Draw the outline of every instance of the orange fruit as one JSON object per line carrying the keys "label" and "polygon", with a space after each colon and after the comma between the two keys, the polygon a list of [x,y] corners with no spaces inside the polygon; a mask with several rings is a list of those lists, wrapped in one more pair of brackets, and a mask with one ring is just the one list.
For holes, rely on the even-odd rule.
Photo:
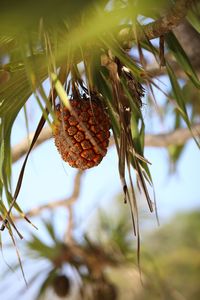
{"label": "orange fruit", "polygon": [[102,106],[96,101],[85,99],[70,99],[71,111],[62,105],[57,105],[56,110],[56,114],[58,121],[54,123],[54,132],[55,144],[63,160],[69,163],[70,166],[83,170],[86,169],[91,168],[98,165],[106,154],[109,142],[110,132],[109,133],[110,126],[109,119]]}

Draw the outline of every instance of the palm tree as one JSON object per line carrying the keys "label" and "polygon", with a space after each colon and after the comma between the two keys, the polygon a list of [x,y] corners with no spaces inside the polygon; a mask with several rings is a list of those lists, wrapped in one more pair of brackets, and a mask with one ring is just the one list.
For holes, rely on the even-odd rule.
{"label": "palm tree", "polygon": [[[144,157],[145,144],[167,147],[173,164],[178,159],[187,140],[192,136],[198,145],[199,116],[200,112],[198,102],[200,83],[198,76],[200,67],[198,50],[200,42],[199,2],[190,0],[164,0],[118,1],[63,1],[59,1],[31,1],[33,2],[21,1],[16,4],[11,1],[1,4],[0,21],[0,135],[0,211],[2,223],[1,230],[7,229],[14,243],[13,229],[21,237],[15,223],[16,218],[23,218],[30,223],[29,214],[25,214],[17,202],[28,158],[34,147],[54,134],[57,147],[64,159],[74,166],[83,169],[94,166],[100,162],[107,150],[110,129],[112,143],[115,143],[119,159],[119,171],[125,202],[129,203],[132,215],[133,228],[139,244],[139,231],[138,212],[132,169],[135,170],[135,177],[139,188],[145,195],[150,211],[155,210],[155,204],[149,193],[149,186],[153,185],[148,159]],[[22,143],[18,149],[11,149],[11,132],[15,121],[20,111],[24,110],[28,132],[28,119],[26,111],[26,104],[31,94],[35,96],[33,107],[39,104],[41,111],[41,118],[28,146]],[[168,134],[145,136],[145,122],[142,109],[146,105],[151,112],[155,108],[158,116],[165,121],[170,115],[172,132]],[[12,163],[25,154],[26,154],[14,192],[11,182]],[[157,79],[169,79],[171,89],[164,91]],[[156,102],[156,92],[162,92],[165,96],[165,103],[160,107]],[[49,91],[44,86],[45,82],[49,82]],[[78,130],[80,139],[74,140]],[[43,127],[47,122],[50,127]],[[82,146],[82,136],[85,142]]]}

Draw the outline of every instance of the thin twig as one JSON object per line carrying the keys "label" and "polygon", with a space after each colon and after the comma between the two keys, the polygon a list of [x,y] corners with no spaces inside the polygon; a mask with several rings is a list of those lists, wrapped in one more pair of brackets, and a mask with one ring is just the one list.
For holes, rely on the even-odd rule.
{"label": "thin twig", "polygon": [[191,127],[191,131],[187,128],[185,128],[177,129],[169,133],[160,134],[154,135],[146,135],[145,138],[145,146],[154,147],[167,147],[171,145],[177,145],[175,146],[182,145],[190,139],[192,138],[192,134],[193,132],[194,137],[200,137],[200,124],[196,124]]}
{"label": "thin twig", "polygon": [[[30,143],[32,140],[34,135],[34,131],[33,133],[30,133],[28,137],[25,138],[20,142],[12,148],[12,160],[13,164],[15,162],[24,156],[27,152],[29,148]],[[52,129],[49,127],[45,127],[40,134],[34,146],[35,149],[38,145],[39,145],[48,140],[51,138],[52,138]]]}
{"label": "thin twig", "polygon": [[[145,145],[151,147],[167,147],[171,145],[182,145],[192,137],[190,129],[184,128],[186,129],[181,128],[169,133],[153,135],[145,135]],[[75,178],[74,183],[74,189],[71,196],[68,198],[51,202],[32,209],[25,214],[28,217],[33,217],[38,215],[44,210],[50,209],[54,209],[60,207],[71,207],[78,198],[80,193],[81,183],[81,179],[83,172],[79,170]],[[196,124],[191,127],[191,129],[196,137],[200,135],[200,124]],[[46,133],[50,130],[47,126],[44,130],[44,137],[51,137]],[[114,139],[111,137],[110,146],[114,145]],[[46,140],[42,137],[40,141],[44,142]],[[20,215],[19,217],[13,219],[20,219]],[[18,144],[18,149],[20,148]],[[43,135],[43,133],[40,134]]]}
{"label": "thin twig", "polygon": [[52,202],[48,202],[48,203],[37,207],[32,209],[25,214],[27,217],[31,217],[36,216],[42,212],[43,210],[50,209],[54,209],[60,207],[71,207],[75,202],[78,198],[80,193],[81,185],[81,180],[83,172],[84,171],[79,170],[76,175],[74,181],[74,188],[72,193],[70,197],[64,199],[58,200]]}
{"label": "thin twig", "polygon": [[73,229],[74,223],[73,212],[73,208],[71,204],[69,207],[68,205],[68,219],[67,226],[65,234],[65,243],[68,244],[72,243],[73,241]]}
{"label": "thin twig", "polygon": [[[81,187],[81,180],[83,172],[84,171],[79,170],[76,175],[74,181],[74,188],[72,193],[70,197],[63,199],[50,202],[34,208],[26,212],[25,215],[27,217],[33,217],[39,215],[42,211],[46,210],[50,209],[48,210],[54,209],[60,207],[71,207],[75,202],[78,198],[80,193]],[[19,215],[20,216],[12,216],[13,221],[14,220],[18,220],[23,219],[23,217]],[[0,219],[1,220],[2,220],[1,216]]]}

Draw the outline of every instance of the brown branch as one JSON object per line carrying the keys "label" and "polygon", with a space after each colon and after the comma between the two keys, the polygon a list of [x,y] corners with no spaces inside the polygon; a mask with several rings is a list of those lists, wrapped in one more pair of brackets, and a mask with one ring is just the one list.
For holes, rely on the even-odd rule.
{"label": "brown branch", "polygon": [[[181,128],[169,133],[153,135],[145,135],[145,145],[151,147],[167,147],[171,145],[181,145],[191,138],[191,133],[189,129],[185,129]],[[52,209],[60,207],[71,207],[78,198],[80,193],[81,183],[81,177],[84,172],[79,170],[76,175],[74,183],[74,189],[72,195],[68,198],[51,202],[32,209],[25,214],[28,217],[33,217],[38,215],[44,210],[48,209]],[[197,125],[193,125],[191,129],[195,137],[200,137],[200,124],[195,124]],[[41,136],[40,143],[45,141],[44,137],[50,138],[48,136],[49,129],[47,126],[44,130],[44,135],[41,132]],[[110,146],[114,145],[114,139],[111,137]],[[20,217],[14,217],[15,220],[22,218]],[[18,148],[20,148],[19,146],[18,144]]]}
{"label": "brown branch", "polygon": [[[68,238],[67,241],[69,242],[72,237],[71,233],[73,224],[72,215],[72,205],[76,202],[79,197],[81,188],[81,181],[82,175],[85,171],[79,170],[76,175],[74,181],[74,188],[72,193],[71,196],[65,199],[49,202],[40,206],[34,208],[28,211],[22,215],[14,216],[12,216],[12,219],[16,221],[18,220],[22,220],[25,218],[23,217],[28,218],[33,217],[39,215],[42,211],[50,209],[54,209],[60,207],[64,207],[68,208],[70,213],[69,218],[69,223],[67,227],[67,231],[66,234]],[[0,217],[0,221],[2,221],[3,220],[1,216]]]}
{"label": "brown branch", "polygon": [[[145,138],[145,146],[154,147],[167,147],[171,145],[177,145],[175,146],[182,145],[186,142],[193,136],[199,138],[200,136],[200,124],[196,124],[191,127],[191,131],[187,128],[183,128],[177,129],[172,132],[163,134],[151,135],[146,135]],[[191,132],[192,130],[192,134]]]}
{"label": "brown branch", "polygon": [[[34,133],[30,133],[29,136],[22,140],[19,144],[15,145],[12,149],[12,162],[14,163],[26,154],[29,148],[29,147],[34,135]],[[52,131],[50,127],[47,127],[43,128],[34,146],[35,149],[38,145],[39,145],[48,140],[52,137]]]}
{"label": "brown branch", "polygon": [[[193,137],[200,138],[200,124],[196,124],[196,125],[191,126],[191,131],[187,128],[180,128],[168,133],[158,134],[146,134],[145,137],[145,146],[148,147],[163,147],[165,148],[171,145],[176,145],[174,146],[182,145],[187,142],[187,141]],[[111,147],[114,143],[114,139],[111,139],[110,145]]]}
{"label": "brown branch", "polygon": [[191,0],[177,0],[175,4],[166,14],[166,15],[157,20],[146,25],[143,28],[145,34],[148,39],[152,39],[160,36],[167,33],[168,32],[175,28],[182,20],[186,15],[189,8],[193,1]]}
{"label": "brown branch", "polygon": [[177,0],[174,5],[174,6],[169,9],[164,16],[161,17],[157,20],[141,27],[137,32],[136,35],[132,28],[125,28],[120,31],[119,36],[119,41],[120,41],[124,44],[129,44],[132,40],[136,40],[136,38],[139,40],[150,39],[148,40],[153,39],[161,36],[167,33],[179,25],[186,15],[189,8],[193,2],[193,0]]}
{"label": "brown branch", "polygon": [[120,257],[115,253],[111,255],[105,251],[104,247],[98,246],[94,244],[88,239],[86,244],[82,245],[78,244],[74,240],[73,243],[68,243],[64,245],[60,248],[60,252],[53,259],[53,263],[56,267],[60,267],[66,262],[76,266],[79,265],[86,265],[90,272],[91,278],[102,278],[102,274],[105,267],[112,266],[117,266],[120,262],[121,257]]}
{"label": "brown branch", "polygon": [[71,204],[68,208],[68,221],[64,239],[66,244],[69,244],[73,242],[73,229],[74,223],[73,208]]}
{"label": "brown branch", "polygon": [[[84,171],[79,170],[76,175],[74,182],[74,189],[71,196],[65,199],[49,202],[48,203],[37,207],[32,209],[26,213],[25,214],[26,217],[31,217],[36,216],[42,212],[44,210],[48,209],[52,209],[60,207],[68,207],[72,206],[79,196],[81,187],[81,179],[83,172]],[[21,218],[20,216],[19,218]],[[15,219],[17,219],[16,217]]]}
{"label": "brown branch", "polygon": [[[172,132],[161,134],[154,135],[148,134],[145,137],[145,146],[150,147],[167,147],[170,145],[179,145],[183,144],[192,137],[190,130],[186,128],[187,129],[178,129]],[[33,133],[31,133],[28,138],[23,139],[21,142],[12,148],[12,159],[13,163],[17,161],[19,159],[24,155],[25,155],[27,151],[29,146],[29,140],[30,142],[33,136]],[[52,137],[52,133],[51,128],[47,127],[45,127],[42,131],[36,143],[35,148]],[[200,124],[195,124],[197,125],[193,125],[191,129],[195,137],[198,137],[200,132]],[[114,141],[111,137],[110,146],[114,144]]]}

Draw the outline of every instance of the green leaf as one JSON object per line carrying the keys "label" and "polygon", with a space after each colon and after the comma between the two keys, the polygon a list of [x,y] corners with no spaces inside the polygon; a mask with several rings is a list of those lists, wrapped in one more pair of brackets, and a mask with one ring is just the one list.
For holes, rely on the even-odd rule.
{"label": "green leaf", "polygon": [[[13,199],[12,195],[11,186],[11,167],[12,163],[11,154],[11,146],[10,142],[11,136],[11,132],[13,124],[18,113],[18,106],[14,106],[16,107],[12,107],[12,109],[10,113],[5,116],[1,118],[2,124],[1,129],[1,133],[0,150],[2,154],[0,166],[0,176],[1,180],[0,183],[1,187],[1,191],[5,190],[6,197],[9,204],[11,203]],[[19,211],[17,212],[22,213],[22,211],[20,207],[19,207],[17,203],[15,203],[14,207]]]}
{"label": "green leaf", "polygon": [[[191,130],[191,122],[190,122],[186,108],[184,97],[182,90],[179,85],[178,81],[169,63],[167,63],[166,66],[170,81],[172,86],[172,90],[174,95],[174,99],[176,104],[176,108],[177,108],[179,112],[189,129]],[[199,148],[199,142],[193,134],[192,130],[191,132],[193,137],[195,141]]]}
{"label": "green leaf", "polygon": [[[34,68],[37,68],[37,72],[33,74],[33,72],[29,74],[32,74],[32,82],[27,74],[27,69],[26,64],[19,60],[22,56],[20,54],[17,61],[11,57],[10,63],[4,66],[8,71],[10,75],[7,81],[1,85],[0,94],[0,109],[1,131],[0,150],[1,154],[0,163],[0,183],[1,201],[3,201],[2,197],[3,189],[5,190],[6,197],[9,204],[13,202],[14,200],[12,196],[11,185],[11,167],[12,163],[11,156],[11,133],[14,122],[18,114],[28,99],[32,92],[32,87],[36,87],[40,81],[44,80],[47,75],[47,69],[42,55],[35,55],[34,57],[30,57],[30,56],[26,59],[26,63],[30,64],[34,64]],[[14,206],[20,214],[22,214],[22,210],[15,201]]]}
{"label": "green leaf", "polygon": [[193,67],[190,62],[189,58],[187,56],[184,50],[173,33],[171,32],[167,34],[165,38],[167,42],[169,48],[172,52],[180,66],[184,71],[188,77],[193,83],[196,87],[200,89],[200,82],[196,73]]}
{"label": "green leaf", "polygon": [[174,96],[176,103],[176,107],[179,111],[182,117],[185,121],[188,127],[192,126],[191,125],[188,116],[185,104],[184,95],[183,97],[182,91],[179,85],[177,78],[174,73],[173,70],[169,64],[167,62],[166,68],[167,66],[167,70],[171,84]]}
{"label": "green leaf", "polygon": [[176,165],[182,154],[185,147],[185,145],[170,145],[168,148],[168,152],[170,157],[171,165],[172,163],[171,170],[174,171],[176,166]]}
{"label": "green leaf", "polygon": [[92,65],[91,68],[92,79],[93,83],[98,89],[98,90],[102,95],[105,102],[105,104],[108,108],[108,112],[113,130],[119,134],[119,127],[117,119],[115,113],[115,109],[113,101],[112,88],[109,83],[108,77],[108,73],[106,68],[100,66],[100,63],[95,60]]}
{"label": "green leaf", "polygon": [[26,103],[23,107],[24,117],[25,120],[26,132],[28,138],[30,132],[29,127],[29,123],[27,110]]}
{"label": "green leaf", "polygon": [[15,113],[19,111],[27,100],[28,98],[31,94],[31,87],[30,87],[28,79],[27,79],[25,70],[18,70],[18,71],[11,73],[11,74],[10,78],[6,84],[2,85],[0,92],[0,117]]}
{"label": "green leaf", "polygon": [[69,99],[65,90],[63,87],[63,86],[58,78],[58,77],[55,73],[51,73],[51,78],[53,82],[55,88],[60,99],[63,103],[65,106],[66,107],[70,110],[71,110],[71,107]]}
{"label": "green leaf", "polygon": [[49,246],[46,244],[40,239],[35,235],[32,235],[32,239],[27,243],[27,247],[35,253],[37,257],[43,257],[47,259],[53,259],[56,255],[56,251],[54,251],[54,247]]}
{"label": "green leaf", "polygon": [[5,54],[7,54],[13,50],[16,43],[16,40],[15,42],[14,37],[7,35],[0,35],[0,55]]}
{"label": "green leaf", "polygon": [[187,19],[197,32],[200,33],[200,22],[198,12],[197,15],[194,11],[190,10],[187,15]]}
{"label": "green leaf", "polygon": [[107,48],[110,49],[111,49],[112,54],[117,57],[118,57],[121,62],[125,66],[131,70],[138,81],[141,79],[141,75],[143,72],[143,70],[135,63],[134,62],[132,58],[131,60],[131,57],[127,55],[125,51],[122,49],[120,45],[111,35],[110,38],[111,39],[102,39],[102,41]]}
{"label": "green leaf", "polygon": [[10,115],[6,118],[1,118],[2,123],[1,130],[1,139],[0,146],[1,152],[2,154],[0,168],[1,166],[0,172],[0,176],[3,186],[8,197],[8,202],[12,201],[11,200],[10,198],[11,186],[11,156],[10,139],[11,131],[15,117]]}
{"label": "green leaf", "polygon": [[46,220],[44,220],[44,223],[45,227],[47,230],[50,236],[55,243],[58,243],[58,239],[57,239],[55,230],[53,225],[50,221]]}
{"label": "green leaf", "polygon": [[[125,93],[129,102],[131,109],[132,112],[131,117],[131,130],[134,146],[136,153],[140,155],[142,159],[144,155],[144,144],[145,126],[142,114],[140,109],[137,104],[138,103],[138,99],[134,99],[132,95],[130,93],[127,84],[126,80],[123,78],[121,78],[121,82]],[[152,180],[151,176],[147,162],[145,162],[145,159],[139,161],[145,172],[144,172],[146,177],[148,181],[152,184]],[[135,167],[134,160],[132,156],[131,162],[132,160],[133,167]],[[139,123],[141,124],[140,129],[139,127]]]}
{"label": "green leaf", "polygon": [[41,298],[44,294],[46,290],[50,285],[54,278],[55,278],[57,271],[56,269],[52,269],[47,275],[47,276],[42,283],[37,294],[35,298],[35,300],[40,300],[43,298]]}

